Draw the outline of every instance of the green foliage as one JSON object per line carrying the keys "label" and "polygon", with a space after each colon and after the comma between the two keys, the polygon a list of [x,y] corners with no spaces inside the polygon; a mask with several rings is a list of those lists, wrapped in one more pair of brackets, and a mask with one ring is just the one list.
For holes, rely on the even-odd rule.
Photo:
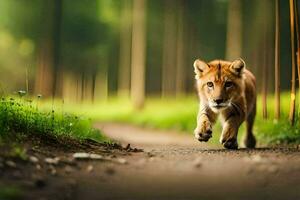
{"label": "green foliage", "polygon": [[[0,138],[8,138],[12,136],[11,134],[20,133],[27,135],[38,134],[42,135],[49,134],[55,137],[64,136],[79,139],[91,138],[101,142],[106,139],[102,136],[98,130],[92,128],[91,121],[88,119],[74,115],[61,112],[59,113],[54,110],[48,112],[44,112],[40,111],[38,105],[39,101],[33,102],[32,100],[17,98],[2,98],[0,101]],[[16,154],[22,154],[22,152],[17,152],[16,150]]]}

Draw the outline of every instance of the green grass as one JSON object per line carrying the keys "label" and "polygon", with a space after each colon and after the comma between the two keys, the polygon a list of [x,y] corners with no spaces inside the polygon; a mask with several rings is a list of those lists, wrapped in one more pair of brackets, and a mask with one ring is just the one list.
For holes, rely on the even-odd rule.
{"label": "green grass", "polygon": [[107,139],[97,130],[92,128],[92,123],[90,119],[86,118],[76,115],[63,112],[62,111],[58,112],[56,110],[52,109],[48,111],[43,111],[39,109],[39,101],[37,100],[33,102],[32,100],[26,99],[19,97],[3,97],[0,101],[0,140],[4,140],[6,138],[10,138],[19,135],[40,135],[38,136],[49,135],[58,138],[61,136],[74,138],[79,140],[88,138],[93,139],[97,141],[103,141]]}
{"label": "green grass", "polygon": [[[133,109],[129,99],[123,99],[111,98],[104,102],[100,102],[93,104],[87,102],[80,105],[76,104],[68,103],[63,104],[58,102],[55,105],[58,110],[64,109],[66,111],[74,113],[77,115],[82,115],[90,117],[94,121],[99,121],[120,122],[160,129],[173,129],[183,131],[192,134],[193,131],[196,125],[196,118],[198,107],[198,101],[196,96],[190,96],[183,98],[169,98],[161,99],[153,97],[147,99],[145,108],[141,111],[137,111]],[[260,143],[265,144],[294,143],[300,143],[300,134],[298,130],[300,128],[300,124],[296,121],[296,125],[292,127],[288,121],[289,103],[290,97],[289,93],[283,93],[281,96],[281,120],[277,121],[274,121],[274,109],[274,100],[273,96],[269,95],[267,103],[268,109],[268,119],[262,119],[261,97],[258,97],[257,104],[258,105],[255,125],[254,130]],[[213,135],[212,142],[217,143],[221,130],[220,124],[216,124]],[[52,105],[51,102],[44,102],[42,107],[47,110]],[[241,126],[240,133],[244,132],[244,125]],[[243,134],[239,134],[240,138]]]}

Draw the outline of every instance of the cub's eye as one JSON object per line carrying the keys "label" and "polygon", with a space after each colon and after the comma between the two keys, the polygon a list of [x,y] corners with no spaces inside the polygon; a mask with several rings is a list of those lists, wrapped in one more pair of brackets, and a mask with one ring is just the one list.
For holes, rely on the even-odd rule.
{"label": "cub's eye", "polygon": [[213,83],[211,82],[207,82],[207,86],[209,87],[213,87]]}
{"label": "cub's eye", "polygon": [[233,83],[229,81],[227,82],[225,82],[225,87],[228,88],[233,86]]}

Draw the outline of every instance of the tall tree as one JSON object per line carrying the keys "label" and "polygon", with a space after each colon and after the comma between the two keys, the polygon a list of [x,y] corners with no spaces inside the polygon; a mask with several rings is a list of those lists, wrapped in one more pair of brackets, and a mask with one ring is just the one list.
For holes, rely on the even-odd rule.
{"label": "tall tree", "polygon": [[226,48],[226,59],[231,60],[233,60],[239,57],[241,57],[242,45],[242,1],[238,0],[229,0],[228,13],[227,31]]}
{"label": "tall tree", "polygon": [[[262,96],[262,110],[263,118],[266,119],[267,119],[268,115],[267,110],[267,93],[268,75],[267,57],[267,31],[266,24],[264,24],[263,31],[263,51],[264,53],[262,67],[262,92],[261,90]],[[266,23],[266,20],[265,21]]]}
{"label": "tall tree", "polygon": [[131,96],[133,104],[136,109],[142,109],[144,105],[145,97],[145,66],[146,44],[145,18],[146,16],[146,0],[133,0],[133,13],[132,36],[132,54],[131,58],[132,62],[131,69]]}
{"label": "tall tree", "polygon": [[175,16],[176,10],[176,3],[173,2],[175,1],[169,0],[165,0],[164,3],[165,8],[164,11],[164,30],[163,49],[162,72],[162,96],[164,97],[173,95],[175,91],[175,86],[176,70],[177,69],[173,67],[176,66],[176,14]]}
{"label": "tall tree", "polygon": [[[296,53],[297,57],[297,69],[298,73],[299,89],[299,93],[298,91],[299,98],[300,100],[300,38],[299,33],[300,35],[299,28],[299,21],[298,10],[298,6],[297,1],[294,1],[294,5],[295,19],[295,23],[296,39],[297,43],[296,45],[297,49]],[[299,113],[300,111],[300,103],[298,106],[298,116],[300,113]]]}
{"label": "tall tree", "polygon": [[186,58],[185,53],[186,51],[184,42],[186,38],[185,32],[186,28],[185,23],[185,5],[183,1],[184,0],[177,0],[178,6],[177,5],[178,15],[177,32],[177,36],[176,61],[176,96],[179,96],[184,94],[186,77],[185,76],[185,64]]}
{"label": "tall tree", "polygon": [[121,2],[123,4],[121,12],[120,33],[120,53],[118,81],[118,95],[120,96],[124,96],[128,97],[130,89],[130,75],[131,53],[131,30],[132,32],[131,25],[132,18],[131,13],[131,0],[125,0]]}
{"label": "tall tree", "polygon": [[294,1],[292,0],[289,1],[290,7],[290,25],[291,43],[291,53],[292,61],[291,65],[292,69],[291,86],[291,93],[290,106],[289,119],[292,125],[294,125],[295,117],[295,107],[296,89],[296,75],[295,56],[295,45],[294,30],[295,32],[294,21],[295,17],[294,12]]}
{"label": "tall tree", "polygon": [[277,121],[280,117],[280,11],[279,0],[276,0],[275,7],[275,49],[275,105],[274,112],[275,110],[274,116]]}
{"label": "tall tree", "polygon": [[61,40],[60,41],[61,36],[61,32],[62,12],[62,4],[63,0],[55,0],[54,3],[54,10],[53,17],[54,15],[53,26],[53,73],[54,71],[53,78],[52,96],[54,99],[56,95],[61,96],[62,90],[61,85],[62,87],[62,74],[63,70],[61,69],[60,60]]}

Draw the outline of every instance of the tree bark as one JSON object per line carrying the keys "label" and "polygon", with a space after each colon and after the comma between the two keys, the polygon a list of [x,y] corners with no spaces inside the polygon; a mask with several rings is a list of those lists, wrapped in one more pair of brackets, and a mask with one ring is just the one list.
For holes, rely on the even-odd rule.
{"label": "tree bark", "polygon": [[118,85],[118,96],[124,97],[128,97],[129,96],[130,86],[130,75],[131,53],[131,33],[132,29],[131,25],[132,23],[131,18],[132,20],[131,11],[131,5],[130,0],[126,0],[122,1],[123,5],[121,13],[121,17],[120,36],[120,57],[119,64]]}
{"label": "tree bark", "polygon": [[170,96],[174,95],[176,82],[175,84],[176,72],[176,20],[175,16],[176,8],[176,4],[171,0],[165,0],[164,3],[165,3],[164,16],[164,33],[163,50],[162,73],[162,97]]}
{"label": "tree bark", "polygon": [[242,1],[240,0],[229,0],[228,15],[227,31],[226,52],[226,59],[229,60],[233,60],[237,58],[241,57],[242,45],[242,14],[241,16],[242,10]]}
{"label": "tree bark", "polygon": [[145,95],[145,65],[146,43],[145,21],[146,9],[146,0],[133,0],[133,16],[132,39],[132,57],[131,80],[131,98],[135,109],[141,109],[144,107]]}
{"label": "tree bark", "polygon": [[185,33],[186,28],[185,27],[185,9],[183,0],[178,0],[178,14],[177,33],[177,37],[176,66],[176,97],[178,97],[184,95],[185,89],[186,74],[185,73],[185,58],[186,60],[185,51],[186,53],[185,48],[184,41],[186,40]]}
{"label": "tree bark", "polygon": [[266,119],[268,118],[267,105],[267,92],[268,76],[267,59],[267,33],[266,22],[263,29],[263,52],[264,52],[262,68],[262,104],[262,110],[263,118]]}
{"label": "tree bark", "polygon": [[274,112],[275,110],[274,116],[276,120],[279,120],[280,118],[280,11],[279,0],[276,0],[275,7],[275,105]]}
{"label": "tree bark", "polygon": [[294,11],[294,1],[292,0],[289,1],[290,7],[290,24],[291,42],[291,53],[292,61],[291,65],[292,69],[291,86],[291,91],[290,106],[289,119],[291,124],[294,125],[295,117],[295,111],[296,85],[296,75],[295,56],[295,49],[294,30],[295,32],[294,25],[294,16],[295,18]]}
{"label": "tree bark", "polygon": [[[300,98],[300,38],[299,40],[300,35],[298,34],[300,34],[299,29],[299,23],[298,8],[297,1],[294,1],[294,7],[295,11],[294,9],[295,17],[295,26],[296,36],[297,46],[296,44],[297,50],[297,54],[296,52],[297,58],[297,64],[298,78],[298,82],[299,86],[298,84],[299,90],[298,88],[299,92],[298,90],[299,100]],[[298,104],[298,117],[300,113],[300,104]]]}
{"label": "tree bark", "polygon": [[54,11],[53,16],[54,14],[53,27],[53,76],[52,97],[55,98],[57,94],[57,96],[61,96],[62,94],[62,78],[61,73],[64,71],[61,69],[60,60],[60,53],[61,43],[60,39],[61,33],[62,10],[62,1],[64,0],[55,0],[54,3]]}

